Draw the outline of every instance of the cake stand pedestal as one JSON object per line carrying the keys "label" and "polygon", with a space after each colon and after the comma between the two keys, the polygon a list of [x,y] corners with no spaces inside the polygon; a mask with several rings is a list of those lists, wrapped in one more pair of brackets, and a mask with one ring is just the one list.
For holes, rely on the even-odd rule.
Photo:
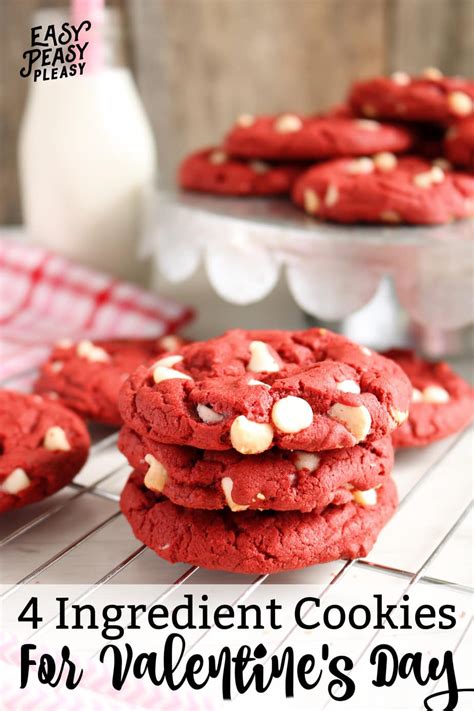
{"label": "cake stand pedestal", "polygon": [[318,222],[293,207],[287,200],[224,198],[195,194],[161,191],[156,194],[142,247],[143,254],[152,256],[160,272],[171,282],[185,282],[203,263],[210,285],[221,298],[234,304],[249,305],[266,297],[274,288],[282,272],[294,299],[313,322],[324,323],[374,347],[410,343],[433,355],[449,355],[465,349],[465,333],[471,323],[474,304],[474,240],[472,221],[466,220],[435,227],[383,226],[345,226]]}

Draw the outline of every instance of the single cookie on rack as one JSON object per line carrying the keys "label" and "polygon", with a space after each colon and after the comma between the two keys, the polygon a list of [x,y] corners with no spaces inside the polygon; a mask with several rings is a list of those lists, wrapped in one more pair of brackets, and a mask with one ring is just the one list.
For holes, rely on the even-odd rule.
{"label": "single cookie on rack", "polygon": [[123,427],[119,439],[119,447],[133,468],[145,474],[145,486],[164,495],[175,503],[188,508],[213,509],[229,508],[235,512],[248,509],[277,510],[321,511],[329,505],[345,503],[353,498],[354,491],[365,492],[384,483],[393,466],[393,448],[390,437],[375,442],[346,449],[315,453],[274,449],[258,455],[244,455],[234,450],[218,451],[175,445],[160,444],[149,438],[141,438],[129,428]]}
{"label": "single cookie on rack", "polygon": [[397,504],[396,486],[390,478],[378,490],[371,490],[370,500],[356,500],[337,506],[330,505],[321,513],[258,511],[247,511],[236,513],[229,511],[206,511],[181,507],[147,489],[143,482],[143,474],[134,471],[126,484],[121,497],[121,507],[137,538],[169,562],[182,562],[213,569],[244,573],[264,574],[296,569],[341,558],[351,559],[367,555],[381,530],[394,512]]}
{"label": "single cookie on rack", "polygon": [[348,224],[361,222],[393,224],[441,224],[472,215],[474,211],[474,176],[443,169],[436,161],[432,162],[416,157],[397,157],[390,153],[381,153],[371,157],[334,160],[311,168],[298,179],[292,191],[292,200],[308,213],[318,218]]}
{"label": "single cookie on rack", "polygon": [[389,77],[377,77],[367,80],[355,82],[350,91],[349,101],[354,110],[360,114],[369,118],[394,119],[412,121],[436,122],[448,125],[453,119],[470,116],[474,113],[474,81],[461,78],[444,76],[438,69],[428,68],[419,76],[411,76],[404,72],[395,72]]}
{"label": "single cookie on rack", "polygon": [[464,429],[474,419],[474,388],[458,375],[444,362],[430,362],[418,357],[414,352],[406,350],[393,350],[383,354],[398,363],[411,380],[413,387],[412,401],[408,420],[396,431],[392,434],[392,440],[395,447],[410,447],[423,446],[448,436]]}
{"label": "single cookie on rack", "polygon": [[235,449],[243,454],[258,454],[275,446],[282,449],[312,451],[353,447],[356,443],[381,439],[406,419],[411,398],[411,386],[403,371],[394,363],[338,334],[318,328],[302,331],[256,331],[232,330],[219,337],[183,347],[176,354],[158,360],[153,365],[138,368],[124,384],[119,395],[119,406],[124,422],[139,434],[167,444],[179,444],[214,450]]}
{"label": "single cookie on rack", "polygon": [[187,157],[180,166],[178,180],[181,187],[187,190],[204,192],[215,194],[242,196],[258,196],[288,194],[294,182],[304,169],[301,165],[281,164],[270,164],[260,160],[252,160],[248,161],[232,158],[221,148],[211,148],[196,152]]}
{"label": "single cookie on rack", "polygon": [[165,352],[172,351],[183,344],[184,340],[173,334],[161,338],[149,339],[120,339],[92,342],[88,340],[83,340],[76,343],[66,340],[58,342],[53,349],[47,362],[42,366],[39,378],[35,384],[35,391],[51,399],[59,401],[85,418],[110,425],[121,425],[121,420],[117,403],[120,387],[131,372],[143,363]]}
{"label": "single cookie on rack", "polygon": [[90,442],[89,435],[84,423],[77,415],[58,404],[44,399],[38,395],[29,395],[8,391],[0,391],[0,512],[16,509],[40,500],[52,494],[69,483],[82,467],[87,459]]}
{"label": "single cookie on rack", "polygon": [[450,126],[446,132],[444,139],[444,154],[449,161],[456,165],[472,169],[474,169],[474,117],[470,117],[459,121]]}
{"label": "single cookie on rack", "polygon": [[245,158],[254,158],[274,160],[318,160],[343,156],[354,156],[383,151],[404,152],[412,146],[414,138],[411,130],[403,126],[382,124],[377,121],[350,117],[341,114],[342,109],[335,109],[331,116],[304,117],[297,114],[289,113],[276,116],[241,117],[228,135],[225,141],[225,149],[229,154]]}

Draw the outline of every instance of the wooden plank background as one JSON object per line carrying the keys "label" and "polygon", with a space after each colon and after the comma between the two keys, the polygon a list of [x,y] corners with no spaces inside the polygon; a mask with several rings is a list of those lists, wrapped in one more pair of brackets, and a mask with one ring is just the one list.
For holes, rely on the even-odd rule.
{"label": "wooden plank background", "polygon": [[[474,0],[114,0],[107,4],[118,6],[123,16],[130,61],[156,135],[162,182],[172,184],[178,161],[189,149],[218,141],[238,113],[287,110],[313,111],[343,99],[347,87],[354,78],[401,69],[413,72],[427,66],[437,66],[447,73],[472,75],[474,51]],[[16,167],[16,146],[27,86],[18,76],[22,53],[28,44],[33,11],[44,6],[64,7],[64,0],[0,0],[0,223],[15,223],[21,220]]]}

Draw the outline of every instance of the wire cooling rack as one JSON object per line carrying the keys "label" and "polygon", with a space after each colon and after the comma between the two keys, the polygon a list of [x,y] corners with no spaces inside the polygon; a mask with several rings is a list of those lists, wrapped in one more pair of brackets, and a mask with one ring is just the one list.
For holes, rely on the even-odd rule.
{"label": "wire cooling rack", "polygon": [[[367,558],[350,561],[339,561],[273,576],[263,575],[253,577],[206,570],[183,564],[171,565],[137,542],[118,507],[120,491],[131,469],[116,447],[118,433],[109,429],[95,429],[91,432],[93,440],[89,461],[83,470],[69,486],[43,502],[3,516],[0,521],[0,532],[2,601],[20,593],[23,585],[37,583],[81,584],[87,586],[79,602],[108,583],[146,583],[160,585],[161,595],[152,602],[163,601],[181,586],[191,582],[200,584],[239,583],[244,591],[233,604],[249,599],[263,584],[314,584],[323,592],[318,595],[328,597],[337,589],[361,579],[368,572],[397,578],[400,582],[400,596],[422,585],[432,591],[442,589],[457,595],[473,596],[472,540],[473,520],[472,484],[472,431],[468,430],[424,449],[398,452],[394,472],[400,499],[398,511],[382,532],[376,545]],[[16,374],[0,386],[23,390],[29,390],[35,373],[30,371]],[[454,653],[464,644],[472,623],[472,615],[466,615],[459,627]],[[55,621],[47,620],[33,635],[44,633]],[[295,629],[290,629],[280,641],[278,647],[282,646]],[[358,659],[367,649],[366,644]]]}

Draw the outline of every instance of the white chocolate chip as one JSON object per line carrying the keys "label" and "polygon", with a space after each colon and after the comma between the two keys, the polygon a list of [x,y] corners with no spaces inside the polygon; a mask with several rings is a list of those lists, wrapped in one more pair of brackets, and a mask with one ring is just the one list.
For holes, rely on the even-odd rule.
{"label": "white chocolate chip", "polygon": [[367,356],[372,356],[372,352],[368,347],[362,346],[361,345],[360,349],[363,354]]}
{"label": "white chocolate chip", "polygon": [[352,491],[352,496],[354,501],[358,504],[362,506],[375,506],[377,503],[377,492],[375,488],[363,491],[354,489]]}
{"label": "white chocolate chip", "polygon": [[21,468],[15,468],[3,481],[0,486],[1,491],[10,494],[16,494],[28,487],[31,482],[25,471]]}
{"label": "white chocolate chip", "polygon": [[378,121],[367,119],[356,119],[356,123],[361,130],[372,131],[378,131],[380,128],[380,124]]}
{"label": "white chocolate chip", "polygon": [[157,550],[166,550],[171,547],[169,546],[172,544],[168,543],[157,547]]}
{"label": "white chocolate chip", "polygon": [[408,411],[401,411],[395,408],[390,406],[389,409],[389,413],[397,427],[401,425],[407,420],[409,414]]}
{"label": "white chocolate chip", "polygon": [[445,175],[443,169],[438,165],[434,165],[431,169],[432,182],[435,183],[440,183],[444,181],[445,177]]}
{"label": "white chocolate chip", "polygon": [[380,152],[373,157],[373,161],[377,169],[383,171],[390,171],[394,169],[397,165],[397,157],[393,153],[389,152]]}
{"label": "white chocolate chip", "polygon": [[348,379],[346,380],[336,383],[336,387],[339,391],[349,393],[360,394],[361,390],[359,384],[352,380]]}
{"label": "white chocolate chip", "polygon": [[314,190],[308,188],[304,190],[303,197],[305,211],[310,214],[315,214],[319,210],[320,204],[320,200],[317,194]]}
{"label": "white chocolate chip", "polygon": [[377,116],[377,110],[373,105],[369,104],[366,104],[362,106],[362,111],[363,115],[369,117],[373,117]]}
{"label": "white chocolate chip", "polygon": [[246,510],[250,507],[247,505],[242,505],[238,504],[233,500],[232,496],[233,484],[233,480],[229,477],[225,477],[221,479],[221,484],[228,506],[233,512],[237,512]]}
{"label": "white chocolate chip", "polygon": [[443,74],[438,68],[432,67],[428,67],[423,70],[422,75],[424,78],[435,81],[441,80],[443,78]]}
{"label": "white chocolate chip", "polygon": [[339,192],[337,186],[333,184],[330,184],[327,189],[324,201],[326,206],[329,207],[334,206],[337,202],[339,198]]}
{"label": "white chocolate chip", "polygon": [[215,411],[210,407],[203,404],[197,404],[197,410],[198,416],[207,424],[215,424],[221,422],[225,416]]}
{"label": "white chocolate chip", "polygon": [[437,158],[432,162],[433,166],[437,166],[441,168],[444,172],[452,170],[453,167],[451,163],[446,159],[442,157],[438,158]]}
{"label": "white chocolate chip", "polygon": [[469,115],[472,111],[473,106],[473,102],[470,96],[465,93],[461,91],[454,91],[449,94],[448,95],[447,99],[449,107],[454,114],[458,116],[465,116]]}
{"label": "white chocolate chip", "polygon": [[299,451],[295,453],[294,462],[295,466],[298,471],[305,470],[312,472],[316,471],[319,466],[320,458],[317,454],[309,452]]}
{"label": "white chocolate chip", "polygon": [[277,372],[280,370],[280,366],[272,354],[267,344],[262,341],[252,341],[249,345],[251,356],[250,360],[247,366],[247,370],[255,372]]}
{"label": "white chocolate chip", "polygon": [[267,163],[263,161],[259,160],[254,160],[249,163],[249,164],[255,173],[260,174],[265,174],[270,169],[270,165]]}
{"label": "white chocolate chip", "polygon": [[43,442],[44,448],[50,451],[69,451],[71,447],[64,430],[58,426],[53,426],[46,431]]}
{"label": "white chocolate chip", "polygon": [[370,431],[371,425],[371,419],[370,414],[365,406],[348,406],[341,403],[335,403],[329,410],[328,415],[345,426],[358,442],[362,441],[366,438]]}
{"label": "white chocolate chip", "polygon": [[63,362],[59,361],[54,361],[50,363],[50,369],[54,372],[56,373],[61,371],[63,367]]}
{"label": "white chocolate chip", "polygon": [[413,176],[413,182],[416,186],[424,189],[428,189],[432,187],[433,181],[431,170],[419,173]]}
{"label": "white chocolate chip", "polygon": [[226,153],[224,151],[220,150],[216,150],[211,152],[208,159],[211,164],[216,165],[221,165],[225,163],[227,161],[228,157]]}
{"label": "white chocolate chip", "polygon": [[415,403],[422,402],[423,400],[423,393],[417,388],[413,388],[412,395],[412,402]]}
{"label": "white chocolate chip", "polygon": [[260,500],[266,500],[266,498],[264,494],[262,493],[257,493],[256,498]]}
{"label": "white chocolate chip", "polygon": [[309,427],[313,421],[313,412],[311,407],[307,401],[302,398],[293,396],[287,396],[277,401],[273,406],[271,415],[273,423],[281,432],[290,434],[299,432]]}
{"label": "white chocolate chip", "polygon": [[91,341],[87,340],[83,340],[78,343],[76,351],[78,356],[86,359],[91,362],[108,362],[110,359],[110,357],[106,351],[100,347],[94,345]]}
{"label": "white chocolate chip", "polygon": [[443,388],[439,386],[435,385],[431,385],[424,388],[423,393],[423,401],[427,403],[434,404],[442,404],[446,403],[450,400],[450,396],[448,392]]}
{"label": "white chocolate chip", "polygon": [[175,365],[183,360],[183,356],[179,355],[171,355],[160,359],[155,363],[153,367],[163,366],[161,367],[171,368]]}
{"label": "white chocolate chip", "polygon": [[387,210],[380,213],[380,217],[381,221],[392,224],[399,224],[401,221],[401,217],[399,213],[395,211],[391,210]]}
{"label": "white chocolate chip", "polygon": [[400,86],[406,86],[410,84],[411,80],[410,75],[405,72],[401,71],[397,71],[391,74],[391,80],[396,84]]}
{"label": "white chocolate chip", "polygon": [[239,415],[233,422],[230,431],[230,437],[233,448],[243,454],[257,454],[266,450],[270,447],[273,441],[273,429],[270,423],[260,423],[250,420],[245,415]]}
{"label": "white chocolate chip", "polygon": [[159,341],[160,346],[167,351],[171,351],[175,350],[183,344],[180,338],[174,335],[168,335],[160,338]]}
{"label": "white chocolate chip", "polygon": [[58,400],[59,398],[59,394],[54,391],[49,391],[45,393],[45,397],[47,397],[52,400]]}
{"label": "white chocolate chip", "polygon": [[294,114],[283,114],[276,119],[274,123],[274,129],[279,133],[290,133],[298,131],[302,128],[302,122],[300,118]]}
{"label": "white chocolate chip", "polygon": [[243,128],[249,127],[253,125],[255,121],[255,117],[252,115],[247,113],[243,113],[245,114],[242,114],[238,117],[236,123],[241,127],[245,127]]}
{"label": "white chocolate chip", "polygon": [[165,486],[168,476],[167,470],[165,468],[152,454],[146,454],[144,458],[145,462],[150,466],[144,478],[144,485],[150,490],[161,493]]}
{"label": "white chocolate chip", "polygon": [[271,389],[271,385],[267,383],[265,383],[259,380],[255,379],[249,379],[247,384],[252,386],[259,385],[263,386],[268,389]]}
{"label": "white chocolate chip", "polygon": [[371,158],[366,157],[362,157],[353,160],[349,162],[346,168],[347,172],[354,174],[368,174],[373,172],[374,168],[374,164]]}
{"label": "white chocolate chip", "polygon": [[73,344],[73,341],[70,339],[64,338],[66,339],[61,339],[56,342],[55,345],[57,348],[66,349],[70,348]]}
{"label": "white chocolate chip", "polygon": [[156,366],[153,371],[153,379],[157,384],[167,380],[174,379],[178,379],[193,380],[190,376],[179,371],[174,370],[170,368],[161,366]]}

